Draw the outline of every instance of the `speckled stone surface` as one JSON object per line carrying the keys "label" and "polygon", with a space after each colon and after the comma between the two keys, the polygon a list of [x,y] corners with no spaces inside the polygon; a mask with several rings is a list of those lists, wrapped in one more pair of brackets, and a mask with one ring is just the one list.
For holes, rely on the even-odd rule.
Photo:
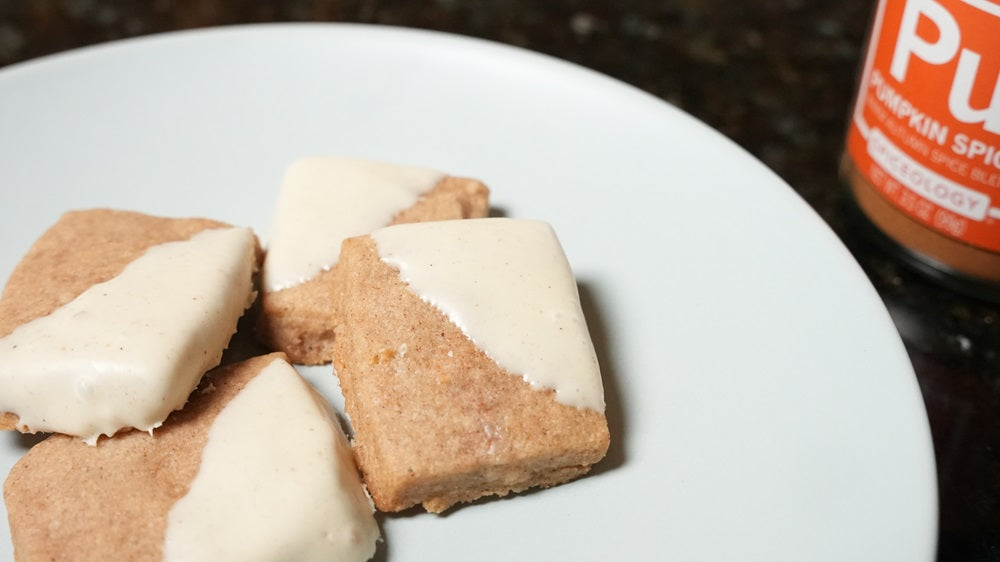
{"label": "speckled stone surface", "polygon": [[727,135],[777,172],[835,229],[862,265],[886,303],[909,350],[924,396],[933,431],[940,482],[941,523],[940,560],[1000,560],[1000,306],[947,291],[918,275],[873,243],[853,214],[836,171],[861,50],[873,2],[857,0],[829,2],[799,0],[728,2],[717,0],[610,1],[440,0],[429,2],[356,0],[339,2],[295,0],[266,2],[174,0],[106,2],[94,0],[0,0],[0,66],[84,45],[164,31],[251,22],[288,21],[354,21],[427,28],[496,40],[550,54],[611,75],[675,104]]}

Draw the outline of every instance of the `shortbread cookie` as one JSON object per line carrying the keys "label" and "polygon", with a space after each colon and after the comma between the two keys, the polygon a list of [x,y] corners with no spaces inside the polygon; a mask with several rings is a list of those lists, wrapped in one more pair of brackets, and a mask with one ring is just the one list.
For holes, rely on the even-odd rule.
{"label": "shortbread cookie", "polygon": [[584,474],[606,454],[609,443],[601,376],[570,268],[552,229],[543,222],[496,218],[393,226],[344,241],[341,257],[338,299],[342,319],[336,330],[334,362],[354,432],[354,453],[377,509],[395,512],[420,503],[431,513],[484,496],[557,484]]}
{"label": "shortbread cookie", "polygon": [[488,210],[488,189],[478,180],[447,176],[434,170],[361,160],[329,157],[300,159],[287,170],[279,196],[262,276],[263,293],[257,333],[263,343],[273,349],[285,352],[294,362],[308,364],[328,363],[332,355],[333,326],[336,313],[333,309],[334,275],[331,271],[337,264],[342,240],[391,224],[487,216]]}
{"label": "shortbread cookie", "polygon": [[22,562],[58,560],[93,561],[122,560],[326,560],[363,561],[373,556],[379,534],[371,503],[364,491],[346,439],[323,400],[279,353],[220,368],[207,374],[185,408],[172,414],[154,435],[136,431],[123,432],[92,447],[58,434],[33,447],[13,468],[3,488],[16,558]]}
{"label": "shortbread cookie", "polygon": [[167,219],[123,211],[93,210],[67,213],[37,241],[15,269],[0,299],[0,407],[2,427],[26,432],[53,431],[81,437],[90,442],[124,428],[152,430],[174,410],[180,408],[205,371],[217,365],[243,313],[255,297],[252,280],[258,253],[256,238],[250,230],[203,219]]}

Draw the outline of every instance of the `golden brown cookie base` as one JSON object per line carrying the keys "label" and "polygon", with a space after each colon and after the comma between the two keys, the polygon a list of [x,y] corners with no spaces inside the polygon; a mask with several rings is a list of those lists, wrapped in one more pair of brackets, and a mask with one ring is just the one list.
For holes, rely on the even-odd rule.
{"label": "golden brown cookie base", "polygon": [[374,240],[366,236],[346,240],[341,253],[338,304],[342,321],[336,328],[334,363],[355,433],[355,455],[377,509],[394,512],[422,503],[428,511],[439,512],[458,502],[467,502],[486,495],[502,495],[536,486],[551,486],[582,475],[606,454],[610,437],[604,413],[556,403],[552,390],[534,390],[520,376],[506,372],[480,350],[438,310],[423,302],[400,280],[398,271],[380,261]]}
{"label": "golden brown cookie base", "polygon": [[[263,293],[256,331],[259,338],[270,349],[283,351],[295,363],[313,365],[326,363],[331,360],[333,351],[333,326],[336,314],[333,309],[334,271],[325,271],[305,283],[283,290]],[[485,217],[488,213],[488,190],[485,185],[474,179],[446,177],[409,208],[396,215],[391,224],[397,224],[426,221]]]}
{"label": "golden brown cookie base", "polygon": [[[92,286],[109,280],[116,276],[129,264],[151,247],[163,243],[188,239],[202,230],[231,226],[215,220],[196,218],[162,218],[129,211],[105,209],[68,211],[35,242],[13,271],[0,297],[0,337],[6,336],[19,325],[49,314],[78,296]],[[0,429],[12,430],[17,428],[19,417],[12,413],[2,413],[0,417]]]}
{"label": "golden brown cookie base", "polygon": [[54,435],[32,448],[12,469],[3,486],[16,559],[22,562],[58,560],[86,561],[129,560],[161,560],[168,511],[187,492],[198,470],[208,431],[216,416],[249,381],[280,354],[272,354],[208,372],[183,410],[175,411],[153,435],[135,430],[119,433],[113,438],[101,438],[96,446],[90,446],[73,437]]}

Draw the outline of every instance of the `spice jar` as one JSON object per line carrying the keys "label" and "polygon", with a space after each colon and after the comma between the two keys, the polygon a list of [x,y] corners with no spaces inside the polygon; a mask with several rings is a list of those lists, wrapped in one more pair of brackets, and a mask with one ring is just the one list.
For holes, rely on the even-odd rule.
{"label": "spice jar", "polygon": [[842,173],[859,208],[907,262],[947,284],[992,299],[1000,299],[1000,5],[988,0],[880,0],[875,11],[842,161]]}

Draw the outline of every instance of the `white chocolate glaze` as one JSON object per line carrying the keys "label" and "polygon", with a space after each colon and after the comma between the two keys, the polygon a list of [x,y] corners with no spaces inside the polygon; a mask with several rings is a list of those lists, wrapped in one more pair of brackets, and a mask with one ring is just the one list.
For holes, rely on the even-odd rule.
{"label": "white chocolate glaze", "polygon": [[27,431],[52,431],[78,436],[93,444],[101,434],[110,435],[123,428],[150,430],[159,426],[172,410],[181,408],[205,371],[217,365],[244,309],[252,303],[255,242],[252,232],[244,227],[205,230],[186,240],[155,245],[125,267],[118,276],[92,287],[50,314],[25,323],[0,340],[0,411],[18,414],[21,429]]}
{"label": "white chocolate glaze", "polygon": [[286,172],[276,205],[271,234],[263,270],[264,291],[276,291],[300,284],[335,265],[339,259],[342,239],[366,233],[389,224],[395,215],[416,203],[420,196],[431,189],[444,177],[442,173],[428,169],[348,158],[315,157],[296,160]]}
{"label": "white chocolate glaze", "polygon": [[362,486],[346,437],[336,424],[324,399],[285,361],[276,358],[221,410],[210,429],[199,469],[186,495],[176,502],[169,513],[164,546],[164,560],[190,562],[228,560],[253,561],[364,561],[373,556],[379,534],[371,503]]}
{"label": "white chocolate glaze", "polygon": [[482,350],[507,371],[520,375],[535,388],[555,389],[558,402],[577,407],[604,411],[603,387],[597,359],[581,307],[576,283],[562,248],[550,226],[542,221],[499,218],[486,218],[399,225],[384,228],[371,233],[383,261],[399,269],[401,278],[423,300],[438,308]]}

